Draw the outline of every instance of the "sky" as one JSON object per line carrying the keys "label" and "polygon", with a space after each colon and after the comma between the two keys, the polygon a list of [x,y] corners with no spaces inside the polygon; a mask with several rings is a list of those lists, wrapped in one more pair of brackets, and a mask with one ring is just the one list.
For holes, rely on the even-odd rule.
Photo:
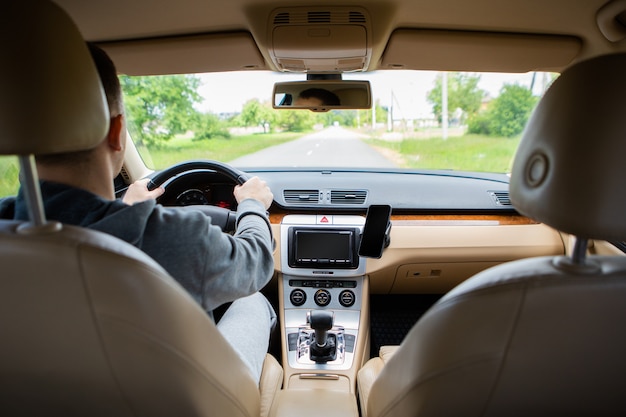
{"label": "sky", "polygon": [[[200,111],[216,113],[229,113],[240,112],[244,102],[257,97],[261,102],[270,100],[274,83],[280,81],[301,81],[306,78],[304,74],[279,74],[267,71],[229,72],[206,74],[200,74],[201,84],[199,91],[204,101],[196,106]],[[431,117],[432,106],[426,101],[427,92],[434,87],[434,81],[438,71],[415,71],[395,70],[393,71],[381,71],[364,74],[352,74],[344,75],[344,79],[370,80],[374,101],[379,100],[381,105],[389,107],[394,96],[394,118],[414,119]],[[530,87],[533,73],[515,74],[483,73],[478,87],[488,92],[490,96],[496,97],[504,83],[517,83]],[[541,77],[535,82],[539,89]]]}

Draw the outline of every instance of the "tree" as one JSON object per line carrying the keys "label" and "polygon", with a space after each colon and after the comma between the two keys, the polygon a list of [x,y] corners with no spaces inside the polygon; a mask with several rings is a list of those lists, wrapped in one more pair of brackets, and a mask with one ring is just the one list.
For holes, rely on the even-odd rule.
{"label": "tree", "polygon": [[[459,123],[464,123],[467,116],[477,113],[480,108],[481,103],[486,93],[484,90],[478,88],[478,83],[480,80],[480,75],[473,75],[454,72],[448,74],[448,119],[453,121],[453,114],[459,107],[463,112],[463,116]],[[433,113],[440,122],[442,119],[442,75],[440,74],[436,77],[434,88],[428,92],[427,99],[433,106]]]}
{"label": "tree", "polygon": [[194,108],[194,104],[200,102],[201,98],[197,91],[200,84],[200,79],[192,75],[172,75],[168,76],[144,76],[138,77],[120,76],[120,80],[125,97],[125,105],[128,116],[130,133],[138,133],[139,137],[149,145],[158,146],[170,139],[175,135],[186,132],[196,116],[197,112]]}
{"label": "tree", "polygon": [[523,130],[538,100],[527,87],[516,84],[507,84],[502,87],[499,95],[491,104],[488,115],[489,125],[489,130],[492,134],[497,136],[512,137],[520,134]]}
{"label": "tree", "polygon": [[230,133],[226,127],[224,122],[215,115],[210,113],[197,113],[195,117],[194,117],[192,130],[194,131],[193,141],[203,140],[206,140],[218,137],[230,138]]}
{"label": "tree", "polygon": [[247,101],[243,106],[242,111],[240,115],[240,119],[243,125],[247,127],[250,126],[262,126],[264,130],[264,133],[268,133],[268,126],[274,123],[275,117],[271,107],[266,103],[262,103],[256,98]]}
{"label": "tree", "polygon": [[351,127],[357,127],[357,110],[330,110],[324,117],[324,126],[332,126],[336,121],[339,125]]}
{"label": "tree", "polygon": [[310,130],[318,120],[316,113],[306,110],[277,110],[277,122],[284,130],[295,132],[300,132]]}

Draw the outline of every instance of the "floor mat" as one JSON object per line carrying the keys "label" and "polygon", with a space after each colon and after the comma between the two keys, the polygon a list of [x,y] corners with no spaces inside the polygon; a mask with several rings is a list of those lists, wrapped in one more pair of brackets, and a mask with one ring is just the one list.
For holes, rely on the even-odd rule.
{"label": "floor mat", "polygon": [[380,346],[387,345],[399,345],[409,331],[425,311],[426,312],[442,295],[421,295],[370,295],[370,323],[371,339],[370,354],[372,358],[378,356]]}

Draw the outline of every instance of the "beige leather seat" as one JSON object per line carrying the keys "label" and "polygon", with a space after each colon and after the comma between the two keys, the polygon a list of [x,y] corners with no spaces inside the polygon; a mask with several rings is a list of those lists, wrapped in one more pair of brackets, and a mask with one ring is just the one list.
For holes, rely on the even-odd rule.
{"label": "beige leather seat", "polygon": [[510,186],[511,200],[521,213],[578,238],[572,256],[535,258],[508,263],[483,272],[463,283],[447,294],[420,319],[392,356],[370,360],[359,374],[358,379],[361,407],[368,417],[417,416],[626,416],[624,381],[626,371],[626,256],[604,257],[587,255],[587,239],[625,241],[626,237],[626,186],[624,169],[626,154],[626,54],[601,57],[577,64],[564,72],[549,90],[532,116],[515,159]]}
{"label": "beige leather seat", "polygon": [[38,416],[258,416],[267,414],[274,396],[282,381],[282,369],[271,356],[267,357],[260,390],[242,362],[197,303],[155,262],[136,248],[108,235],[45,221],[32,154],[89,149],[102,140],[108,128],[108,110],[97,73],[80,33],[64,12],[47,0],[4,3],[0,19],[0,47],[3,63],[0,68],[0,153],[20,155],[24,187],[28,189],[31,217],[28,223],[6,220],[0,222],[0,414]]}

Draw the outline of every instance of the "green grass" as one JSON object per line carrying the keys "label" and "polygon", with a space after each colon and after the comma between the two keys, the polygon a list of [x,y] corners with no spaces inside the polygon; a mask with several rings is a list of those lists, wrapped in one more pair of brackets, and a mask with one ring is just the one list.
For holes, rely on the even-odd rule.
{"label": "green grass", "polygon": [[17,194],[19,183],[18,177],[19,171],[19,167],[18,158],[13,156],[0,156],[0,198],[6,196]]}
{"label": "green grass", "polygon": [[403,168],[426,169],[447,169],[486,172],[510,172],[511,165],[513,157],[519,143],[520,138],[489,137],[480,135],[466,135],[458,137],[450,137],[445,140],[439,137],[425,139],[421,138],[410,138],[399,141],[389,141],[376,138],[365,141],[371,145],[391,150],[395,157],[396,161]]}
{"label": "green grass", "polygon": [[[402,168],[427,169],[448,169],[485,172],[509,172],[512,159],[520,138],[504,138],[475,135],[466,135],[459,137],[451,137],[446,140],[439,138],[411,138],[400,141],[389,141],[375,138],[364,140],[370,145],[390,150],[396,163]],[[305,133],[277,133],[275,134],[257,134],[233,137],[229,139],[220,138],[203,141],[196,141],[183,137],[172,139],[163,148],[150,150],[155,169],[162,169],[183,160],[196,159],[209,159],[228,162],[238,157],[249,154],[268,147],[296,139]],[[18,165],[16,157],[0,157],[0,197],[17,194],[18,186]]]}
{"label": "green grass", "polygon": [[[306,134],[287,132],[285,133],[257,134],[237,136],[233,136],[229,139],[219,138],[202,141],[193,141],[187,137],[174,138],[160,149],[150,149],[150,155],[155,169],[163,169],[183,160],[198,159],[209,159],[227,162],[241,156],[249,154],[265,148],[296,139]],[[18,179],[19,167],[17,157],[0,156],[0,197],[18,194],[19,183]]]}
{"label": "green grass", "polygon": [[298,133],[286,132],[284,133],[256,134],[237,136],[233,136],[229,139],[222,138],[218,138],[202,141],[193,141],[189,138],[183,137],[175,138],[168,142],[165,146],[160,149],[151,149],[150,152],[155,169],[161,169],[172,165],[183,160],[198,159],[208,159],[226,162],[233,160],[241,156],[249,154],[271,146],[278,145],[299,138],[306,133]]}

